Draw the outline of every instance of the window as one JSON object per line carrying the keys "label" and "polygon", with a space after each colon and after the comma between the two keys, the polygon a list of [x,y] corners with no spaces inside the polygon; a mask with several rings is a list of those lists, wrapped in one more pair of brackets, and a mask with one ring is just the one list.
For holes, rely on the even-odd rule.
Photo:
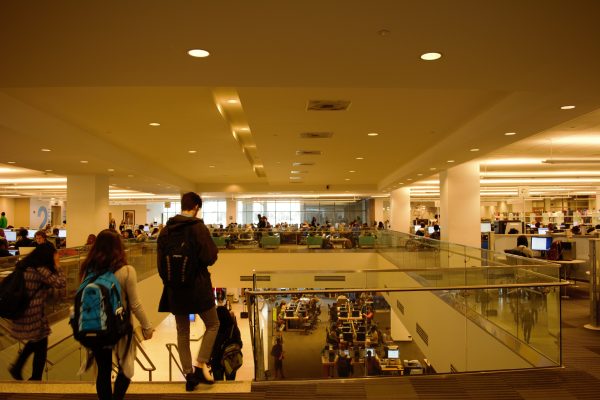
{"label": "window", "polygon": [[225,227],[227,225],[226,220],[226,200],[207,200],[203,202],[201,211],[203,220],[205,224],[222,225]]}

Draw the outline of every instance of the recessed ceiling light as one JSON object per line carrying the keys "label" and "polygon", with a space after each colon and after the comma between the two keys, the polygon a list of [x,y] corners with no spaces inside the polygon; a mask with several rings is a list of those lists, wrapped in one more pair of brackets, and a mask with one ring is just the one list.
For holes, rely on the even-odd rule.
{"label": "recessed ceiling light", "polygon": [[450,163],[454,163],[456,161],[454,160],[449,160],[446,162]]}
{"label": "recessed ceiling light", "polygon": [[350,178],[345,178],[345,181],[350,181]]}
{"label": "recessed ceiling light", "polygon": [[433,52],[428,52],[430,53],[425,53],[421,55],[421,58],[422,60],[431,61],[440,59],[442,57],[441,53]]}
{"label": "recessed ceiling light", "polygon": [[161,125],[160,123],[156,122],[152,122],[148,124],[151,126],[156,127],[157,127]]}
{"label": "recessed ceiling light", "polygon": [[408,178],[405,180],[409,181],[412,181],[412,178]]}
{"label": "recessed ceiling light", "polygon": [[112,168],[110,168],[106,171],[111,172],[113,172],[116,171]]}
{"label": "recessed ceiling light", "polygon": [[508,136],[512,136],[516,135],[516,132],[507,132],[503,135]]}
{"label": "recessed ceiling light", "polygon": [[576,107],[573,105],[568,105],[560,107],[563,111],[564,110],[574,109]]}
{"label": "recessed ceiling light", "polygon": [[215,165],[209,165],[209,168],[215,168]]}
{"label": "recessed ceiling light", "polygon": [[432,171],[436,170],[436,167],[431,167],[430,170]]}
{"label": "recessed ceiling light", "polygon": [[469,150],[472,152],[477,152],[481,149],[477,148],[473,148]]}
{"label": "recessed ceiling light", "polygon": [[357,157],[354,159],[359,160],[364,160],[364,157]]}
{"label": "recessed ceiling light", "polygon": [[54,170],[50,169],[46,169],[45,172],[51,172]]}
{"label": "recessed ceiling light", "polygon": [[371,132],[371,133],[366,134],[369,136],[378,136],[379,134],[375,132]]}
{"label": "recessed ceiling light", "polygon": [[187,52],[190,56],[198,58],[204,58],[209,56],[211,54],[207,51],[202,49],[192,49]]}
{"label": "recessed ceiling light", "polygon": [[188,150],[188,153],[193,154],[197,153],[197,150]]}
{"label": "recessed ceiling light", "polygon": [[424,174],[421,173],[417,174],[417,176],[424,176],[422,175]]}
{"label": "recessed ceiling light", "polygon": [[348,172],[353,173],[357,172],[354,170],[349,170]]}
{"label": "recessed ceiling light", "polygon": [[131,174],[130,174],[126,176],[130,177],[128,178],[132,178],[135,176]]}
{"label": "recessed ceiling light", "polygon": [[42,148],[41,151],[44,152],[50,152],[51,150],[46,148]]}
{"label": "recessed ceiling light", "polygon": [[302,177],[296,176],[290,176],[289,179],[293,180],[297,180],[302,179]]}
{"label": "recessed ceiling light", "polygon": [[88,162],[87,160],[81,160],[80,163],[85,164],[89,163]]}
{"label": "recessed ceiling light", "polygon": [[16,162],[14,161],[8,161],[7,164],[16,164]]}
{"label": "recessed ceiling light", "polygon": [[248,128],[240,128],[238,129],[237,130],[237,131],[242,132],[248,132],[251,130]]}
{"label": "recessed ceiling light", "polygon": [[239,103],[239,101],[235,99],[230,99],[226,101],[229,104],[235,104]]}

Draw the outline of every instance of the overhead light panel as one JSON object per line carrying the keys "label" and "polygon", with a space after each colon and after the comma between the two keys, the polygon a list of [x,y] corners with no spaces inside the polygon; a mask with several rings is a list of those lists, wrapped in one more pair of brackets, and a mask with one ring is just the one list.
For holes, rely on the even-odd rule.
{"label": "overhead light panel", "polygon": [[196,58],[204,58],[209,56],[211,54],[207,51],[202,49],[192,49],[187,52],[188,54],[189,55]]}

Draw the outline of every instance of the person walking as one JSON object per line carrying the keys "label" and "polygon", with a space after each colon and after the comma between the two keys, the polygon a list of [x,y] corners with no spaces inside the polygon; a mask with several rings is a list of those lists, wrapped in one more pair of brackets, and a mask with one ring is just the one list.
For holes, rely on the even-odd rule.
{"label": "person walking", "polygon": [[9,373],[15,380],[23,380],[22,373],[23,367],[30,355],[34,354],[32,370],[32,374],[29,380],[37,381],[41,380],[47,357],[48,337],[51,331],[44,307],[48,293],[48,288],[64,288],[66,284],[65,275],[60,266],[57,250],[51,244],[46,243],[37,247],[23,259],[18,262],[15,268],[23,268],[26,288],[30,301],[28,307],[20,318],[13,320],[10,326],[11,335],[18,340],[27,341],[14,363],[9,367]]}
{"label": "person walking", "polygon": [[[178,287],[171,286],[165,279],[163,270],[161,275],[164,286],[159,305],[159,312],[169,312],[175,315],[177,334],[177,341],[182,369],[186,379],[186,391],[192,391],[201,382],[210,384],[214,383],[214,379],[209,362],[220,324],[216,310],[212,284],[208,267],[216,263],[218,251],[207,228],[201,219],[195,218],[202,206],[202,201],[199,195],[193,192],[188,192],[181,196],[181,214],[169,219],[165,227],[159,234],[157,247],[159,272],[166,263],[170,267],[172,258],[169,252],[173,244],[169,242],[182,233],[191,240],[192,253],[191,262],[197,264],[191,266],[194,273],[193,282],[189,285]],[[199,351],[196,358],[195,369],[193,368],[190,347],[190,314],[199,314],[206,328]]]}
{"label": "person walking", "polygon": [[284,353],[281,338],[277,337],[276,341],[271,350],[271,356],[273,357],[274,361],[275,378],[279,377],[284,380],[285,378],[283,371],[283,365]]}
{"label": "person walking", "polygon": [[[80,266],[80,276],[82,280],[89,274],[100,275],[108,271],[113,272],[121,288],[121,301],[124,308],[130,310],[135,316],[141,324],[143,339],[151,339],[154,330],[145,313],[137,293],[137,276],[135,268],[127,263],[125,251],[121,236],[115,230],[105,229],[99,233],[86,258]],[[136,356],[135,345],[128,335],[124,335],[114,347],[106,347],[92,348],[91,351],[98,367],[96,382],[97,393],[100,400],[120,400],[124,398],[134,372],[134,364]],[[113,353],[118,361],[118,370],[114,385],[114,393],[111,386],[111,376],[113,364]]]}
{"label": "person walking", "polygon": [[8,220],[7,220],[5,212],[3,210],[0,215],[0,229],[2,229],[7,228],[8,224]]}

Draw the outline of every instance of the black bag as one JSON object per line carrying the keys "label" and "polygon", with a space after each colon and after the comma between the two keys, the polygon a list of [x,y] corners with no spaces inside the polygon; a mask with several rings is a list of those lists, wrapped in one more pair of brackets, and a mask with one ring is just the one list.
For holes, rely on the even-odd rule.
{"label": "black bag", "polygon": [[240,318],[247,318],[249,317],[248,313],[246,300],[244,300],[243,305],[242,311],[240,313]]}
{"label": "black bag", "polygon": [[[0,317],[1,317],[13,320],[21,317],[29,306],[30,298],[27,292],[24,274],[24,268],[20,267],[15,267],[14,271],[3,280],[0,284]],[[41,289],[41,285],[34,293],[32,297]]]}
{"label": "black bag", "polygon": [[221,365],[225,372],[226,376],[230,376],[234,372],[242,366],[243,362],[242,345],[238,342],[234,340],[234,334],[235,330],[238,330],[237,337],[240,337],[239,329],[235,320],[234,321],[228,339],[224,342],[222,346],[223,350],[223,354],[221,360]]}
{"label": "black bag", "polygon": [[159,250],[158,270],[164,285],[168,287],[175,288],[188,287],[193,285],[195,280],[198,267],[198,259],[193,232],[193,226],[200,221],[196,220],[189,224],[174,229],[167,226],[165,234],[159,236],[157,243]]}

